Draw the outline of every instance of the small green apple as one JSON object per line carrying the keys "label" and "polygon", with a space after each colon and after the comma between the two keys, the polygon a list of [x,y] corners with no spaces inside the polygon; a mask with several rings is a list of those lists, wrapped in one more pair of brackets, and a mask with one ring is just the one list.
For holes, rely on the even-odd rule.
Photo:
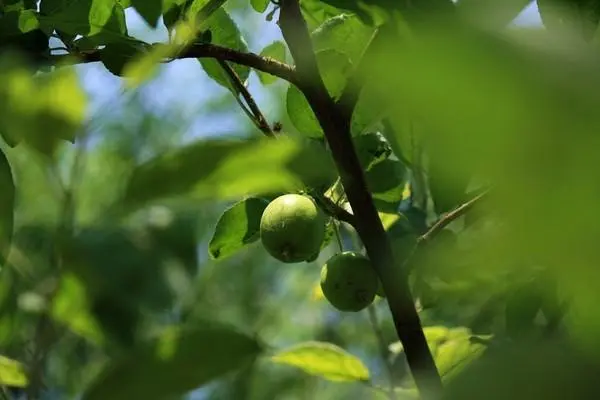
{"label": "small green apple", "polygon": [[326,299],[330,302],[332,306],[341,311],[352,311],[357,312],[362,310],[371,304],[375,297],[379,284],[379,279],[368,258],[358,253],[347,251],[338,254],[330,258],[322,268],[321,273],[321,288]]}
{"label": "small green apple", "polygon": [[326,226],[326,217],[311,197],[297,194],[286,194],[276,198],[266,207],[262,215],[260,225],[260,233],[262,244],[271,256],[285,263],[296,263],[312,259],[316,259],[325,236]]}

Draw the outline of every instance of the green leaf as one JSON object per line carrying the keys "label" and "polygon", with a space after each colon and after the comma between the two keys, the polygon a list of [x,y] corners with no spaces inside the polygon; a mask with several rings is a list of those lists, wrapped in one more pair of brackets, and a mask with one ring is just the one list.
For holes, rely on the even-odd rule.
{"label": "green leaf", "polygon": [[141,165],[133,171],[123,200],[126,205],[135,206],[161,198],[187,193],[198,199],[221,199],[226,200],[237,199],[243,196],[299,189],[305,185],[317,187],[330,183],[335,178],[333,162],[325,149],[319,143],[305,143],[283,138],[275,141],[264,138],[245,140],[203,140],[159,156]]}
{"label": "green leaf", "polygon": [[329,50],[333,49],[341,53],[345,54],[352,63],[357,63],[375,31],[373,27],[365,25],[359,18],[354,15],[346,14],[341,14],[327,20],[310,34],[312,39],[315,51]]}
{"label": "green leaf", "polygon": [[[212,43],[226,47],[235,50],[246,52],[248,49],[242,38],[240,30],[236,24],[226,11],[221,8],[217,10],[205,21],[204,25],[205,29],[209,29],[212,34]],[[216,60],[212,59],[203,58],[198,60],[207,74],[215,81],[222,86],[236,93],[235,89],[231,84],[228,76]],[[232,67],[243,83],[249,77],[249,67],[233,64]]]}
{"label": "green leaf", "polygon": [[163,0],[131,0],[131,5],[144,19],[151,27],[156,28],[160,17],[163,11]]}
{"label": "green leaf", "polygon": [[[337,98],[341,93],[345,85],[352,66],[347,56],[333,49],[328,49],[316,53],[320,73],[329,93],[333,98]],[[300,90],[295,85],[290,85],[286,95],[286,109],[292,123],[297,130],[304,135],[311,138],[319,138],[323,136],[322,130],[308,102]]]}
{"label": "green leaf", "polygon": [[99,42],[108,43],[121,40],[127,36],[127,31],[124,8],[117,0],[56,0],[52,1],[42,1],[39,19],[45,29],[52,30],[56,29],[72,35],[95,36]]}
{"label": "green leaf", "polygon": [[[261,52],[260,55],[264,57],[268,57],[285,63],[286,55],[286,48],[285,44],[281,41],[276,41],[265,47]],[[277,81],[277,78],[272,75],[259,71],[257,73],[260,80],[264,85],[268,85]]]}
{"label": "green leaf", "polygon": [[370,134],[359,135],[353,138],[354,143],[359,159],[364,170],[366,171],[370,170],[373,166],[389,157],[392,153],[390,145],[380,133],[368,133]]}
{"label": "green leaf", "polygon": [[100,60],[111,73],[117,76],[122,76],[126,65],[145,51],[144,47],[136,42],[133,41],[129,42],[116,42],[107,44],[100,52]]}
{"label": "green leaf", "polygon": [[17,361],[11,359],[0,355],[0,385],[5,386],[21,387],[22,388],[27,387],[28,381],[23,365]]}
{"label": "green leaf", "polygon": [[238,369],[255,358],[262,350],[261,345],[253,338],[239,332],[233,328],[205,322],[204,326],[189,327],[168,327],[161,334],[139,346],[122,358],[112,362],[89,387],[83,396],[83,400],[102,400],[106,399],[119,400],[139,399],[156,400],[180,396],[230,372]]}
{"label": "green leaf", "polygon": [[[470,363],[482,356],[487,348],[487,346],[474,338],[480,338],[489,340],[492,336],[475,336],[466,328],[449,328],[442,326],[430,326],[423,329],[427,342],[439,372],[443,379],[446,381],[454,378]],[[395,354],[403,352],[403,345],[399,342],[394,342],[390,347],[390,351]]]}
{"label": "green leaf", "polygon": [[340,14],[344,11],[332,6],[320,0],[303,0],[300,4],[302,13],[306,20],[308,27],[311,32],[323,24],[327,20]]}
{"label": "green leaf", "polygon": [[85,284],[75,275],[71,273],[63,273],[58,290],[53,298],[51,313],[54,320],[67,326],[73,332],[89,340],[95,344],[102,344],[104,341],[104,336],[100,326],[92,314]]}
{"label": "green leaf", "polygon": [[539,286],[535,280],[533,280],[519,286],[510,292],[505,307],[505,316],[506,330],[509,335],[516,338],[520,337],[534,326],[534,320],[536,316],[540,311],[544,300]]}
{"label": "green leaf", "polygon": [[223,259],[234,254],[246,245],[254,242],[260,238],[260,221],[264,210],[268,204],[266,200],[258,198],[248,198],[233,205],[224,212],[217,223],[213,236],[209,244],[209,253],[212,259]]}
{"label": "green leaf", "polygon": [[331,381],[343,382],[356,381],[365,381],[369,380],[369,373],[368,368],[364,365],[360,359],[337,346],[332,344],[323,342],[309,341],[291,347],[281,351],[274,355],[271,360],[277,363],[293,366],[300,369],[309,374],[318,376]]}
{"label": "green leaf", "polygon": [[14,224],[15,190],[15,186],[11,166],[3,150],[0,148],[0,265],[4,265],[9,253],[13,236]]}
{"label": "green leaf", "polygon": [[250,0],[250,3],[254,10],[260,13],[263,13],[267,9],[270,2],[270,0]]}
{"label": "green leaf", "polygon": [[461,0],[457,2],[456,7],[458,14],[470,21],[489,29],[500,29],[504,28],[516,18],[533,0],[506,0],[502,1],[488,0]]}
{"label": "green leaf", "polygon": [[451,163],[447,155],[443,154],[443,148],[430,153],[430,164],[428,170],[428,180],[431,197],[433,201],[436,213],[441,214],[450,211],[467,200],[466,195],[470,180],[470,172],[463,168],[461,171],[456,164]]}
{"label": "green leaf", "polygon": [[374,165],[366,173],[366,180],[377,206],[380,211],[385,211],[392,212],[396,211],[403,196],[406,170],[402,163],[398,161],[390,159],[386,159]]}
{"label": "green leaf", "polygon": [[[4,72],[0,78],[0,101],[4,105],[0,111],[0,132],[7,143],[17,143],[24,141],[44,153],[51,153],[59,140],[73,141],[85,118],[86,104],[87,97],[80,86],[80,82],[75,70],[63,68],[57,70],[51,74],[33,76],[30,70],[23,68],[15,67],[1,68]],[[30,95],[35,92],[35,96]]]}
{"label": "green leaf", "polygon": [[596,0],[537,0],[537,5],[541,18],[546,29],[553,31],[571,33],[578,33],[584,38],[588,40],[593,38],[597,29],[600,18],[600,2]]}

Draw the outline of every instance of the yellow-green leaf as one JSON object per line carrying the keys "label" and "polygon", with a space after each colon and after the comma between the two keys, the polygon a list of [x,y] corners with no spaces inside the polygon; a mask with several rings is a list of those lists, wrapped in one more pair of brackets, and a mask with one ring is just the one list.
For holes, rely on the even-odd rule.
{"label": "yellow-green leaf", "polygon": [[0,385],[5,386],[24,387],[27,385],[28,381],[23,365],[17,361],[0,355]]}
{"label": "yellow-green leaf", "polygon": [[321,377],[328,380],[340,382],[349,381],[365,381],[369,380],[369,370],[360,359],[339,347],[329,343],[313,341],[309,341],[293,346],[278,353],[272,357],[272,361],[282,364],[293,366],[300,369],[309,374]]}

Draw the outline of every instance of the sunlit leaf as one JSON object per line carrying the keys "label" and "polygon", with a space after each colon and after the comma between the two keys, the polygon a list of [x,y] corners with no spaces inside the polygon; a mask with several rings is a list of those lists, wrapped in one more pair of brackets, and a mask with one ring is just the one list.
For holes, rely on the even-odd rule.
{"label": "sunlit leaf", "polygon": [[[285,63],[286,55],[286,48],[285,44],[281,41],[276,41],[265,47],[261,52],[260,55],[264,57],[268,57]],[[259,71],[258,76],[262,83],[266,85],[276,82],[277,78],[269,74]]]}
{"label": "sunlit leaf", "polygon": [[105,370],[87,389],[82,400],[97,400],[112,399],[116,400],[141,399],[156,400],[180,396],[248,363],[261,352],[261,346],[255,339],[228,327],[206,322],[202,326],[186,327],[169,327],[156,337],[139,345],[129,353],[110,363]]}
{"label": "sunlit leaf", "polygon": [[258,240],[260,236],[260,221],[264,210],[268,204],[266,200],[258,198],[248,198],[233,205],[224,212],[217,223],[213,236],[210,241],[209,246],[209,254],[214,259],[223,259],[232,255],[246,245]]}
{"label": "sunlit leaf", "polygon": [[251,0],[250,3],[254,10],[260,13],[262,13],[267,10],[269,3],[270,5],[270,0]]}
{"label": "sunlit leaf", "polygon": [[0,355],[0,385],[6,386],[21,387],[27,387],[28,381],[26,374],[25,369],[22,364],[17,361],[8,358]]}
{"label": "sunlit leaf", "polygon": [[[247,51],[247,47],[242,38],[241,33],[237,25],[225,10],[218,8],[203,24],[204,29],[210,29],[212,36],[212,43],[240,51]],[[221,85],[237,93],[230,83],[230,79],[216,60],[207,58],[203,58],[198,60],[207,74],[214,80]],[[241,65],[233,64],[231,66],[243,83],[248,78],[249,72],[249,68]]]}
{"label": "sunlit leaf", "polygon": [[364,365],[360,359],[339,347],[329,343],[312,341],[299,344],[279,352],[271,358],[273,362],[293,366],[300,369],[309,374],[318,376],[331,381],[365,381],[369,379],[369,373],[368,368]]}

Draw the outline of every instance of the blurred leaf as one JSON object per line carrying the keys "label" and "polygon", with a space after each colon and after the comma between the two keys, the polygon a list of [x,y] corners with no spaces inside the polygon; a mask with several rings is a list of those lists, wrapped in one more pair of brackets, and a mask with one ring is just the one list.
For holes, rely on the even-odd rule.
{"label": "blurred leaf", "polygon": [[151,27],[156,28],[160,17],[162,14],[163,8],[163,4],[164,0],[131,0],[131,4],[133,7]]}
{"label": "blurred leaf", "polygon": [[[32,72],[24,68],[10,67],[5,69],[0,79],[0,103],[4,105],[0,110],[0,128],[3,136],[8,143],[17,143],[23,140],[43,153],[52,153],[60,139],[67,140],[73,142],[85,119],[86,103],[87,98],[80,84],[78,77],[73,69],[61,68],[50,74],[32,76]],[[35,96],[30,95],[35,92]]]}
{"label": "blurred leaf", "polygon": [[536,315],[540,312],[543,302],[543,297],[537,282],[534,279],[513,289],[509,294],[506,304],[505,312],[506,330],[509,335],[516,338],[521,337],[533,327]]}
{"label": "blurred leaf", "polygon": [[23,387],[27,387],[28,381],[23,365],[17,361],[11,359],[0,355],[0,385],[4,386]]}
{"label": "blurred leaf", "polygon": [[[264,57],[268,57],[285,63],[286,55],[286,45],[281,41],[276,41],[265,47],[261,52],[260,55]],[[269,74],[262,72],[258,71],[257,73],[260,80],[264,85],[268,85],[277,81],[277,78]]]}
{"label": "blurred leaf", "polygon": [[563,33],[576,33],[582,36],[584,39],[589,40],[593,38],[597,29],[600,18],[600,2],[596,0],[537,0],[537,4],[540,15],[544,25],[548,30],[557,31]]}
{"label": "blurred leaf", "polygon": [[350,381],[367,381],[369,378],[369,372],[366,366],[358,358],[339,347],[329,343],[321,342],[311,341],[296,345],[281,351],[274,355],[271,359],[277,363],[293,366],[300,369],[309,374],[318,376],[331,381],[345,382]]}
{"label": "blurred leaf", "polygon": [[261,138],[246,140],[202,140],[177,150],[166,153],[151,160],[135,169],[129,182],[124,200],[126,206],[136,206],[155,199],[193,192],[194,197],[202,199],[234,199],[249,195],[297,189],[305,184],[312,186],[320,186],[333,180],[334,170],[332,161],[327,151],[318,144],[304,144],[284,138],[276,141]]}
{"label": "blurred leaf", "polygon": [[160,400],[180,396],[246,364],[259,354],[262,346],[254,339],[231,328],[205,322],[203,326],[187,327],[174,326],[165,329],[160,335],[136,347],[128,354],[113,361],[87,389],[82,400],[102,400],[106,399],[123,400],[135,399]]}
{"label": "blurred leaf", "polygon": [[53,319],[66,325],[73,332],[91,341],[96,344],[102,344],[104,340],[103,333],[97,322],[90,312],[90,307],[85,286],[74,274],[69,273],[65,273],[61,278],[58,291],[54,296],[51,311]]}
{"label": "blurred leaf", "polygon": [[0,147],[0,265],[4,265],[9,253],[13,236],[14,224],[15,192],[15,185],[13,179],[13,175],[11,166],[3,150]]}
{"label": "blurred leaf", "polygon": [[262,13],[267,10],[269,3],[270,5],[270,0],[251,0],[250,3],[254,10],[260,13]]}
{"label": "blurred leaf", "polygon": [[213,236],[209,244],[209,253],[212,259],[223,259],[234,254],[248,244],[252,243],[260,238],[260,221],[264,210],[268,204],[266,200],[258,198],[249,198],[235,204],[224,212],[217,223]]}
{"label": "blurred leaf", "polygon": [[[241,33],[237,25],[225,10],[221,8],[213,13],[205,22],[203,25],[205,29],[210,29],[212,36],[212,43],[240,51],[244,52],[248,50],[246,45],[242,38]],[[238,93],[231,84],[228,76],[216,60],[207,58],[203,58],[198,60],[207,74],[215,81],[222,86],[230,90],[234,93]],[[232,67],[242,82],[246,81],[249,75],[249,68],[238,64],[231,64]]]}
{"label": "blurred leaf", "polygon": [[516,400],[524,400],[539,399],[556,400],[568,398],[589,398],[590,394],[596,392],[599,368],[597,360],[583,353],[575,346],[563,342],[542,340],[535,341],[507,342],[494,349],[490,348],[483,357],[473,363],[460,375],[446,385],[444,399],[451,400],[469,400],[482,399],[497,400],[510,398]]}
{"label": "blurred leaf", "polygon": [[487,29],[500,29],[504,28],[514,20],[533,0],[506,0],[502,1],[488,0],[459,0],[456,5],[456,9],[461,16],[474,23],[478,24]]}
{"label": "blurred leaf", "polygon": [[431,154],[428,172],[428,180],[431,197],[434,204],[435,212],[440,215],[452,210],[466,201],[467,201],[466,194],[470,181],[471,171],[458,171],[457,168],[448,168],[445,166],[453,161],[438,152]]}
{"label": "blurred leaf", "polygon": [[89,0],[85,1],[53,0],[45,0],[41,2],[39,19],[43,27],[51,31],[55,29],[69,34],[95,37],[98,43],[108,43],[121,40],[127,36],[127,29],[124,8],[117,0]]}
{"label": "blurred leaf", "polygon": [[[328,49],[316,53],[317,61],[322,78],[329,92],[333,98],[337,98],[343,89],[351,69],[351,64],[346,55],[334,49]],[[295,85],[290,85],[286,95],[286,109],[292,123],[297,130],[302,134],[311,138],[319,138],[323,136],[321,127],[308,102],[300,90]]]}

